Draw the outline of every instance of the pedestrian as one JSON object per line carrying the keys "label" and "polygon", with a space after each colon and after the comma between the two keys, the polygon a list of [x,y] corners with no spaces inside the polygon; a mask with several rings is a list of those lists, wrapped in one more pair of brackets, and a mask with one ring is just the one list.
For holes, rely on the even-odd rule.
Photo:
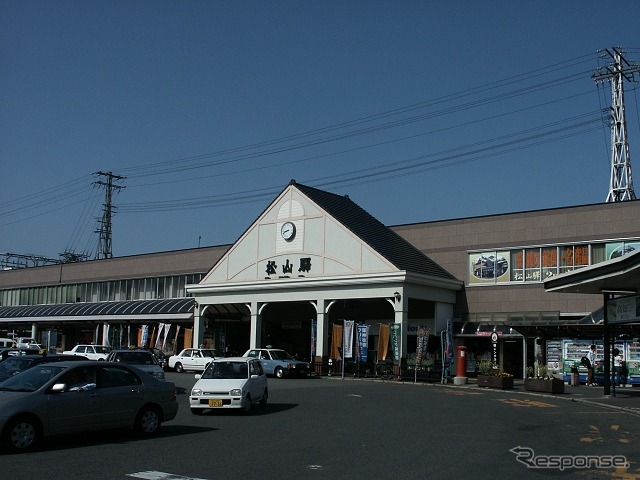
{"label": "pedestrian", "polygon": [[587,366],[587,386],[592,386],[596,385],[594,378],[594,370],[596,363],[596,348],[595,344],[592,344],[589,351],[587,355],[587,359],[589,360],[589,364]]}
{"label": "pedestrian", "polygon": [[617,387],[622,385],[621,375],[622,371],[623,360],[623,356],[618,348],[613,348],[614,364],[614,382]]}

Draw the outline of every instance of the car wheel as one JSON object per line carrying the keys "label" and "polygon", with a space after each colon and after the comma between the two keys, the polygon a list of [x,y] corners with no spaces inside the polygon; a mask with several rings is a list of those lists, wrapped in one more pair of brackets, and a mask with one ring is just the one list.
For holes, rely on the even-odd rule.
{"label": "car wheel", "polygon": [[160,414],[156,407],[146,406],[140,411],[135,422],[135,429],[137,433],[144,435],[152,435],[158,432],[161,425],[161,419]]}
{"label": "car wheel", "polygon": [[6,426],[2,436],[2,443],[9,449],[16,452],[22,452],[31,450],[36,445],[40,438],[41,434],[39,423],[34,419],[27,417],[21,417],[10,421]]}
{"label": "car wheel", "polygon": [[183,373],[184,371],[184,369],[181,363],[179,363],[179,362],[175,364],[175,369],[177,373]]}
{"label": "car wheel", "polygon": [[201,415],[204,413],[204,409],[200,408],[191,408],[191,413],[194,415]]}
{"label": "car wheel", "polygon": [[247,414],[251,412],[252,408],[252,400],[250,396],[251,395],[247,395],[246,400],[245,398],[244,413],[246,413]]}
{"label": "car wheel", "polygon": [[268,403],[268,391],[266,388],[260,401],[260,405],[262,408],[266,408]]}
{"label": "car wheel", "polygon": [[282,367],[276,367],[276,369],[274,371],[275,376],[278,378],[283,378],[284,376],[284,371]]}

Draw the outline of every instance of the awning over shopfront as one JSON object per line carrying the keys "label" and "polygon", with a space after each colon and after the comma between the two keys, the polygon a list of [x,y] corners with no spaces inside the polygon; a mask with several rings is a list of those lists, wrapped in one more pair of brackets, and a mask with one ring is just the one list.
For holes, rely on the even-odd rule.
{"label": "awning over shopfront", "polygon": [[114,302],[82,303],[24,306],[10,306],[0,307],[0,323],[25,322],[89,321],[101,322],[142,321],[189,320],[193,318],[195,302],[193,298],[183,298],[179,299],[149,300]]}
{"label": "awning over shopfront", "polygon": [[603,296],[603,317],[601,335],[604,341],[604,394],[608,396],[611,392],[610,378],[609,374],[611,365],[610,348],[613,340],[610,336],[618,338],[621,333],[637,338],[640,334],[640,327],[637,312],[630,316],[630,321],[616,323],[615,327],[609,324],[608,315],[608,305],[614,297],[622,297],[636,295],[640,288],[640,251],[633,253],[629,253],[620,257],[577,270],[548,280],[544,283],[546,292],[582,293],[587,294],[599,294]]}

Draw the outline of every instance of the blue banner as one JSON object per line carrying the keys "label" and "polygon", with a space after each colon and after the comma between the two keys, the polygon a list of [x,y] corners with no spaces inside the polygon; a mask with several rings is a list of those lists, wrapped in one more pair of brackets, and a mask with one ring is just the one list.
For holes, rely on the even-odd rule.
{"label": "blue banner", "polygon": [[368,356],[368,345],[369,329],[369,325],[361,324],[357,324],[357,339],[358,357],[358,361],[362,363],[366,363]]}
{"label": "blue banner", "polygon": [[312,319],[311,322],[311,362],[314,362],[315,360],[317,344],[317,319]]}

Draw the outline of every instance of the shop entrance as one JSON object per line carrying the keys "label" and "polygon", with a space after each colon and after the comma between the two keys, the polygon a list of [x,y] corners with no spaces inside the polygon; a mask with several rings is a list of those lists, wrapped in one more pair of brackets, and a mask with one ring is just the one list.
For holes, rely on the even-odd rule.
{"label": "shop entrance", "polygon": [[523,378],[524,374],[523,359],[523,338],[518,336],[503,336],[502,341],[504,351],[503,358],[503,368],[505,372],[510,373],[516,378]]}

